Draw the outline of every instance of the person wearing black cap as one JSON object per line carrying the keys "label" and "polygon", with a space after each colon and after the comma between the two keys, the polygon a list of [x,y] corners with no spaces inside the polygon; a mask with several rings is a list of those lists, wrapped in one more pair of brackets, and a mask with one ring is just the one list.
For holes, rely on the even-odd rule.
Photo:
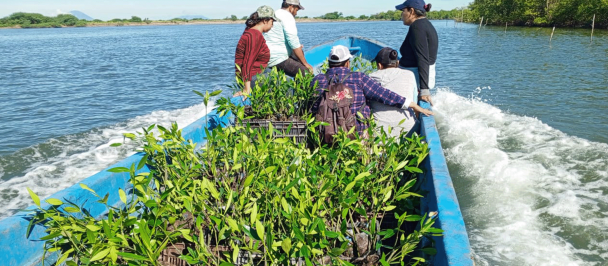
{"label": "person wearing black cap", "polygon": [[[399,59],[397,51],[389,47],[384,47],[377,55],[374,60],[378,65],[379,70],[369,75],[373,79],[381,84],[385,88],[398,94],[403,97],[413,99],[416,91],[416,78],[413,72],[409,70],[399,68]],[[428,111],[420,107],[414,101],[407,110],[390,106],[374,101],[370,101],[370,108],[378,126],[382,126],[387,133],[389,127],[392,127],[391,136],[399,136],[402,131],[407,132],[409,137],[418,130],[419,122],[415,115],[415,111],[427,114]]]}
{"label": "person wearing black cap", "polygon": [[422,0],[406,0],[404,3],[396,6],[396,10],[402,10],[402,20],[404,24],[409,26],[409,30],[403,43],[400,49],[402,57],[400,60],[400,67],[407,68],[413,67],[418,68],[420,84],[420,99],[428,102],[432,104],[430,93],[430,89],[434,88],[435,84],[435,65],[437,57],[438,47],[438,36],[434,27],[426,17],[426,13],[431,10],[431,4],[427,4]]}

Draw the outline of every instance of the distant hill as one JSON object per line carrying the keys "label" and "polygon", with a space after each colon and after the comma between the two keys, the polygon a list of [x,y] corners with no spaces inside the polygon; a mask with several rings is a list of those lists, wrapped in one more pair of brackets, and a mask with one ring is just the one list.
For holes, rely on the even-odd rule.
{"label": "distant hill", "polygon": [[93,18],[89,16],[82,12],[78,11],[70,11],[69,13],[75,16],[79,19],[83,19],[89,21],[95,20]]}
{"label": "distant hill", "polygon": [[185,15],[187,16],[182,16],[178,17],[178,18],[190,20],[198,18],[201,19],[210,19],[206,17],[201,15]]}

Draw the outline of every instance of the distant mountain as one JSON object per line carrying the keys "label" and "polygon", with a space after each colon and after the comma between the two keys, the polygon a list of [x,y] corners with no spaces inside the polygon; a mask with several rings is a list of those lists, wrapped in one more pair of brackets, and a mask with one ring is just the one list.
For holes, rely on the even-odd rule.
{"label": "distant mountain", "polygon": [[69,13],[75,16],[79,19],[83,19],[89,21],[95,20],[93,18],[89,16],[82,12],[78,11],[70,11]]}
{"label": "distant mountain", "polygon": [[185,15],[187,16],[182,16],[178,17],[178,18],[190,20],[198,18],[201,19],[210,19],[206,17],[201,15]]}

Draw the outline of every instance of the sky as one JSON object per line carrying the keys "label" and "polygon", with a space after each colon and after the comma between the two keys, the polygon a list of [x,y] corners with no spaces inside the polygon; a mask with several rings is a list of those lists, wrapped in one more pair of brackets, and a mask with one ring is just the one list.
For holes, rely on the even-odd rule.
{"label": "sky", "polygon": [[[274,8],[280,8],[280,0],[232,0],[228,1],[222,0],[167,0],[0,0],[0,17],[4,17],[16,12],[40,13],[47,16],[53,16],[75,10],[80,11],[96,19],[109,20],[115,18],[128,18],[135,16],[152,19],[169,19],[186,15],[201,15],[210,18],[224,18],[233,14],[241,17],[251,14],[261,5],[268,5]],[[336,11],[342,12],[346,15],[369,15],[393,9],[395,5],[400,4],[402,0],[301,0],[301,4],[306,8],[297,15],[313,17]],[[448,10],[458,7],[467,6],[472,0],[430,0],[434,10]]]}

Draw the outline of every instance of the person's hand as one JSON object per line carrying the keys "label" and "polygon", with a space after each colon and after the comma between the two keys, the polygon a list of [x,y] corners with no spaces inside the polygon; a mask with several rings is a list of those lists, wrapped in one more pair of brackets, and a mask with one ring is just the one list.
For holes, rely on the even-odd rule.
{"label": "person's hand", "polygon": [[433,112],[427,109],[425,109],[416,104],[412,102],[410,106],[414,111],[416,116],[418,117],[420,113],[424,114],[428,116],[430,116],[434,114]]}
{"label": "person's hand", "polygon": [[251,92],[251,81],[244,81],[244,86],[243,90],[240,91],[235,93],[233,96],[233,97],[244,96],[245,100],[248,97]]}
{"label": "person's hand", "polygon": [[250,94],[249,92],[239,91],[240,92],[236,92],[233,96],[233,97],[244,96],[245,100],[249,95]]}
{"label": "person's hand", "polygon": [[418,112],[424,114],[428,116],[434,115],[435,114],[431,111],[427,109],[421,108],[420,109]]}
{"label": "person's hand", "polygon": [[304,66],[312,73],[314,73],[314,69],[310,64],[306,63],[304,63]]}
{"label": "person's hand", "polygon": [[422,96],[418,97],[421,98],[419,99],[429,103],[432,107],[433,105],[433,103],[430,95],[426,95],[428,96]]}

